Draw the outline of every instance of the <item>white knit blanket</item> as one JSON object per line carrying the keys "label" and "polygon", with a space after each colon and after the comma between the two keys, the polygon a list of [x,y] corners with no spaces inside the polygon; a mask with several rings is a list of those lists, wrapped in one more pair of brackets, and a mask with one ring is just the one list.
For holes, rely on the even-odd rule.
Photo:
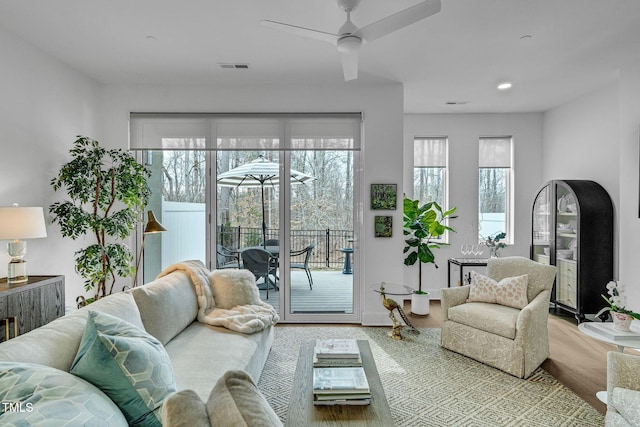
{"label": "white knit blanket", "polygon": [[[253,299],[251,304],[238,304],[228,309],[216,307],[214,296],[213,283],[209,277],[211,273],[200,260],[190,260],[173,264],[165,269],[159,274],[158,278],[165,276],[175,271],[183,271],[189,276],[196,292],[199,307],[197,321],[214,326],[221,326],[234,331],[248,334],[260,331],[271,325],[275,325],[279,320],[279,316],[272,306],[259,300],[259,293],[257,299]],[[258,292],[256,287],[254,292]]]}

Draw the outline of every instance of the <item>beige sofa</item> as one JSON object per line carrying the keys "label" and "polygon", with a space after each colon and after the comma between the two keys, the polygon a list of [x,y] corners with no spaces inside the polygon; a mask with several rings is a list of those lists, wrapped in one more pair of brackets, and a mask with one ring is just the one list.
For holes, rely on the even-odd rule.
{"label": "beige sofa", "polygon": [[[254,382],[258,381],[274,339],[274,329],[272,325],[262,331],[251,334],[238,333],[221,327],[213,327],[197,321],[198,303],[189,276],[182,271],[176,271],[139,288],[111,295],[26,334],[0,344],[0,363],[36,364],[61,370],[64,375],[69,372],[79,349],[87,321],[89,311],[104,313],[126,321],[142,329],[157,339],[166,350],[175,374],[175,390],[190,390],[190,400],[200,399],[206,403],[215,384],[229,371],[245,371]],[[34,412],[34,406],[8,406],[4,412]],[[104,425],[118,425],[122,418],[109,418],[112,414],[107,410],[99,417],[106,420]],[[0,386],[2,378],[2,369],[0,369]],[[10,395],[3,398],[10,400]]]}
{"label": "beige sofa", "polygon": [[442,289],[441,298],[442,321],[441,346],[445,348],[467,356],[520,378],[527,378],[549,355],[549,347],[547,323],[550,294],[556,272],[555,267],[538,263],[523,257],[491,258],[487,266],[487,276],[498,282],[504,279],[524,275],[528,276],[525,306],[521,309],[494,303],[480,302],[469,302],[470,286],[465,286]]}
{"label": "beige sofa", "polygon": [[640,357],[636,355],[626,354],[615,352],[609,352],[607,356],[607,411],[605,419],[605,426],[610,427],[628,427],[640,425]]}

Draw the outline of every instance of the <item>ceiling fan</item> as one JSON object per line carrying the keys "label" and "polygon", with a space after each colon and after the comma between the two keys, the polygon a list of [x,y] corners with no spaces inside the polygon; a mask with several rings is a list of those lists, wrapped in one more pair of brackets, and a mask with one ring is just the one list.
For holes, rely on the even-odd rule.
{"label": "ceiling fan", "polygon": [[269,20],[260,21],[262,25],[306,37],[329,42],[336,45],[341,57],[345,81],[356,79],[358,75],[358,53],[363,43],[368,43],[437,13],[441,10],[441,0],[427,0],[358,29],[351,21],[351,14],[359,5],[362,0],[337,0],[338,8],[347,13],[347,20],[335,34]]}

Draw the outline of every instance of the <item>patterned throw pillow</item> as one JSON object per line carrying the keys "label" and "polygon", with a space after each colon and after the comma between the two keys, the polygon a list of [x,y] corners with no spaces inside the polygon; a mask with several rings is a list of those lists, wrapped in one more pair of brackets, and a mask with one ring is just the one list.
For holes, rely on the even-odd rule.
{"label": "patterned throw pillow", "polygon": [[92,383],[104,392],[120,409],[131,426],[161,426],[161,409],[164,399],[176,390],[174,374],[169,357],[161,343],[155,338],[139,328],[119,318],[103,313],[90,311],[79,349],[70,371],[74,374]]}
{"label": "patterned throw pillow", "polygon": [[524,308],[528,303],[527,294],[528,276],[524,275],[506,278],[498,282],[488,277],[473,271],[471,273],[471,284],[468,301],[471,302],[482,302],[498,304],[515,308],[520,309]]}
{"label": "patterned throw pillow", "polygon": [[0,362],[0,425],[7,426],[53,425],[58,426],[127,426],[127,422],[118,407],[101,391],[93,385],[67,372],[41,365],[12,362]]}

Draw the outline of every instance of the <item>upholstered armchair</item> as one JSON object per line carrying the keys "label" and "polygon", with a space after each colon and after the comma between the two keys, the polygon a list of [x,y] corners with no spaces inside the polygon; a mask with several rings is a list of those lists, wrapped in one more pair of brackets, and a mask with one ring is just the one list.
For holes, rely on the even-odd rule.
{"label": "upholstered armchair", "polygon": [[609,427],[636,426],[640,425],[640,357],[633,355],[614,352],[607,353],[607,411],[605,419],[605,426]]}
{"label": "upholstered armchair", "polygon": [[[487,265],[487,278],[474,272],[471,285],[442,289],[441,303],[442,317],[441,346],[479,361],[520,378],[527,378],[549,355],[549,345],[547,324],[550,296],[556,273],[556,267],[538,263],[523,257],[490,258]],[[487,287],[498,292],[497,302],[495,299],[478,298],[478,290],[484,282],[486,292]]]}

